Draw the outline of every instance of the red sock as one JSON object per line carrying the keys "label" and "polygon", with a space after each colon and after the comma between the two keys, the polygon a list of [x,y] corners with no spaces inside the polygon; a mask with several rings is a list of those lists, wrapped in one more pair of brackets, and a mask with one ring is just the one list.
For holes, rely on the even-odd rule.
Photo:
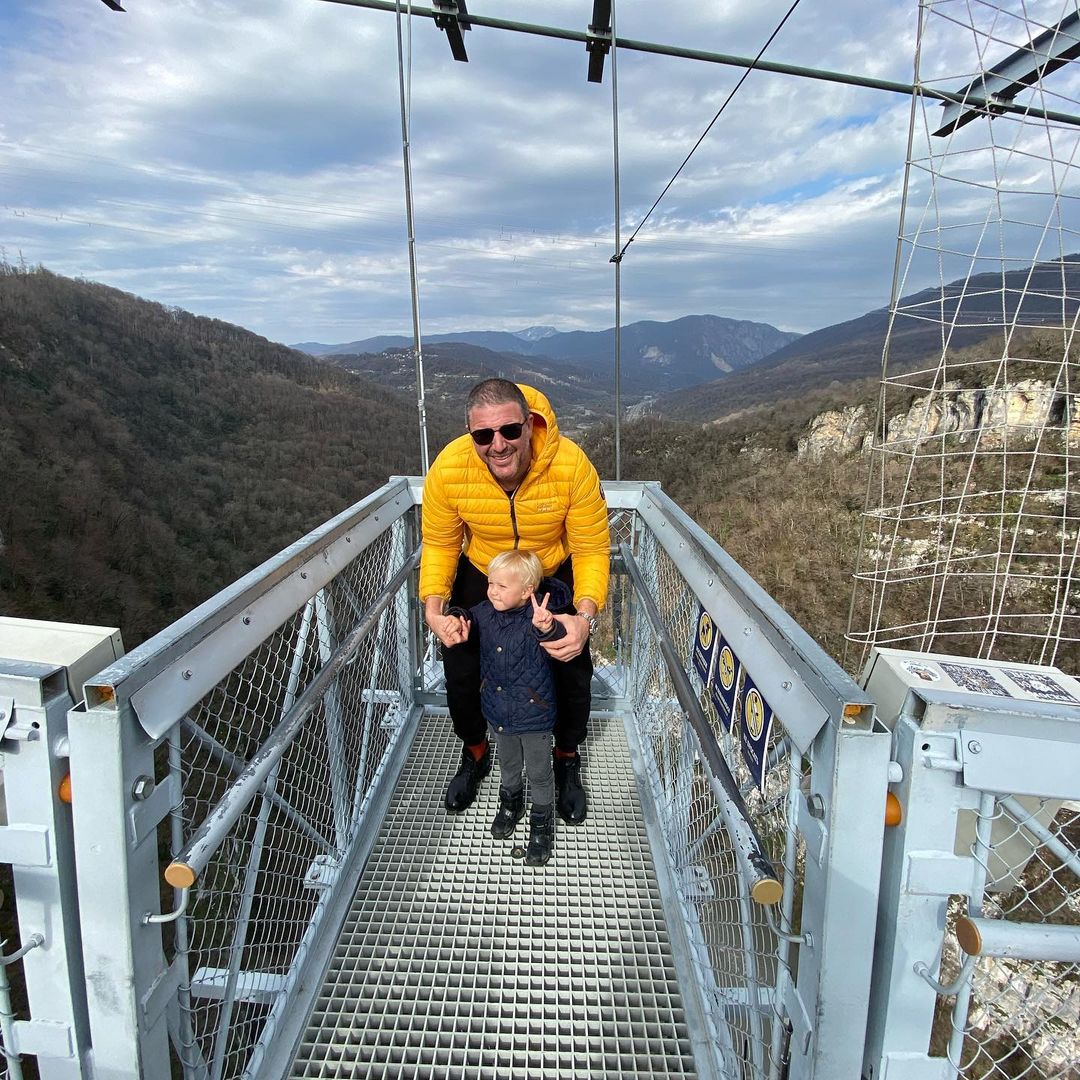
{"label": "red sock", "polygon": [[488,745],[486,740],[473,745],[467,745],[466,748],[471,753],[475,760],[479,761],[485,754]]}
{"label": "red sock", "polygon": [[556,747],[555,750],[555,757],[560,760],[564,760],[576,758],[578,755],[576,750],[566,750]]}

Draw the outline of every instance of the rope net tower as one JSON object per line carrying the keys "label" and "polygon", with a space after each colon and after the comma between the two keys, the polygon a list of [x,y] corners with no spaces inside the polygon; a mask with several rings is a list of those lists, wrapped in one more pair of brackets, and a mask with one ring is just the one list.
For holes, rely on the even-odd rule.
{"label": "rope net tower", "polygon": [[[1080,126],[1059,117],[1080,114],[1080,20],[1074,0],[925,0],[921,5],[905,188],[875,430],[869,443],[870,476],[851,605],[848,658],[857,669],[873,644],[1058,666],[1080,674],[1080,373],[1074,341],[1080,302]],[[990,108],[944,103],[921,92],[938,88],[991,103]],[[994,101],[1031,110],[998,113]],[[934,349],[927,355],[924,331],[934,328]]]}

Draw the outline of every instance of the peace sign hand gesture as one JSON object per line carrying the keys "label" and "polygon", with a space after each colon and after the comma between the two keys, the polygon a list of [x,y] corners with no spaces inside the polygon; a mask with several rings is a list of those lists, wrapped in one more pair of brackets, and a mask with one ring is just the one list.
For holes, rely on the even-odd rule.
{"label": "peace sign hand gesture", "polygon": [[535,594],[529,595],[533,608],[533,616],[532,621],[533,625],[540,633],[545,634],[550,631],[554,623],[554,617],[547,607],[550,597],[550,592],[544,595],[542,602],[538,605]]}

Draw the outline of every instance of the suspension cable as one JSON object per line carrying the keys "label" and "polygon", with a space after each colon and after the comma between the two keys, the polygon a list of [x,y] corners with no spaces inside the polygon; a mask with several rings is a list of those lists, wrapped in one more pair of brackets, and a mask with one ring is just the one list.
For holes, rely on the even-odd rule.
{"label": "suspension cable", "polygon": [[426,475],[429,465],[424,384],[424,372],[420,318],[418,277],[417,276],[411,171],[411,80],[412,58],[412,0],[407,0],[408,26],[409,82],[407,94],[402,39],[402,0],[396,0],[397,47],[406,215],[411,292],[411,304],[416,362],[416,385],[420,438],[421,474]]}
{"label": "suspension cable", "polygon": [[703,141],[749,75],[755,68],[765,52],[798,6],[800,0],[794,0],[787,12],[771,33],[755,57],[745,70],[716,113],[681,164],[617,255],[620,262],[627,250]]}
{"label": "suspension cable", "polygon": [[619,146],[616,5],[616,1],[611,1],[611,43],[610,57],[612,92],[613,179],[614,199],[614,246],[616,253],[610,260],[614,265],[614,296],[615,314],[614,337],[614,477],[616,481],[621,480],[621,269],[622,253],[620,249],[621,221],[620,155]]}

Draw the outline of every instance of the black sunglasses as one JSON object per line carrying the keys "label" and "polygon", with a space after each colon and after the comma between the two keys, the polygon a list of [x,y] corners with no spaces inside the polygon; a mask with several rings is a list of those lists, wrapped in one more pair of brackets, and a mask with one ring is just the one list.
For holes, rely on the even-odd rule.
{"label": "black sunglasses", "polygon": [[505,424],[496,429],[488,428],[472,429],[469,433],[476,444],[482,446],[488,446],[493,442],[496,431],[507,441],[514,441],[521,437],[525,424],[524,422]]}

